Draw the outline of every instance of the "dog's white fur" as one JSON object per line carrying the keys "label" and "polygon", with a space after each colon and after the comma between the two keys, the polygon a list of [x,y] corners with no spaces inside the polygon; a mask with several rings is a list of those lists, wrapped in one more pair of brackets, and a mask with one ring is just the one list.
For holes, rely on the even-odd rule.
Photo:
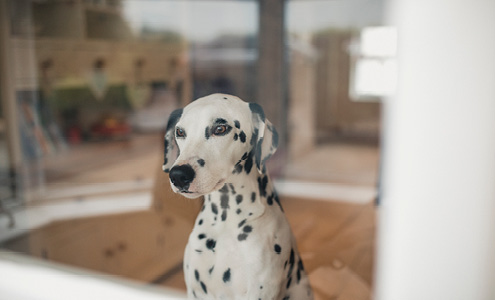
{"label": "dog's white fur", "polygon": [[[267,174],[264,163],[277,149],[277,133],[258,105],[247,103],[232,95],[214,94],[195,101],[172,115],[167,126],[164,170],[169,171],[175,167],[188,165],[195,173],[194,179],[184,187],[179,188],[171,181],[172,190],[189,198],[204,196],[204,205],[197,218],[184,254],[184,270],[189,299],[294,299],[301,300],[313,298],[311,288],[298,253],[296,243],[276,193]],[[219,119],[231,128],[227,135],[211,134],[217,124]],[[186,137],[174,137],[178,127]],[[174,161],[177,149],[180,153]]]}

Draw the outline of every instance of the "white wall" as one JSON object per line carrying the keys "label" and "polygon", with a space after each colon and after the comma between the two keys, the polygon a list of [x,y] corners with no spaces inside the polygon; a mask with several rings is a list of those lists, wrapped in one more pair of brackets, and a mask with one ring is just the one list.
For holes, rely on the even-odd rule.
{"label": "white wall", "polygon": [[458,300],[495,299],[495,0],[435,0],[398,0],[390,3],[390,23],[398,27],[399,69],[399,88],[396,96],[388,100],[385,107],[383,194],[379,223],[376,300],[440,299]]}
{"label": "white wall", "polygon": [[68,299],[75,300],[107,300],[111,299],[128,300],[174,300],[187,298],[185,293],[162,287],[158,287],[122,279],[104,274],[94,273],[35,259],[31,257],[0,251],[0,300],[64,300]]}

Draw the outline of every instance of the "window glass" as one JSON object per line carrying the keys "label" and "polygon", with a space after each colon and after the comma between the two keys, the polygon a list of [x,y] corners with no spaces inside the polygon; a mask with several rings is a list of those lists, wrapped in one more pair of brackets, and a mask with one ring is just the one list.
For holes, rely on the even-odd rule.
{"label": "window glass", "polygon": [[[11,164],[11,160],[9,152],[7,134],[7,123],[4,116],[4,110],[0,104],[0,205],[6,206],[10,203],[15,202],[14,196],[15,192],[14,178],[12,176]],[[2,98],[0,94],[0,101]],[[0,103],[4,104],[2,100]]]}
{"label": "window glass", "polygon": [[[159,281],[162,276],[180,266],[186,239],[191,229],[189,213],[182,212],[195,206],[178,209],[187,201],[177,201],[173,209],[164,209],[159,197],[176,199],[168,187],[168,178],[161,170],[163,159],[163,136],[168,116],[174,109],[184,106],[195,98],[216,92],[232,93],[252,102],[254,95],[258,24],[258,3],[254,1],[198,1],[76,0],[48,1],[13,0],[2,2],[0,19],[2,23],[2,80],[7,73],[12,82],[2,81],[0,89],[9,88],[11,93],[2,93],[2,104],[7,103],[14,118],[0,118],[0,248],[27,254],[56,263],[61,263],[148,282]],[[5,202],[11,195],[10,166],[15,179],[19,177],[18,194],[14,197],[19,204],[14,210]],[[15,149],[16,159],[9,159],[8,145]],[[12,136],[6,137],[7,123],[14,128]]]}
{"label": "window glass", "polygon": [[[236,0],[199,1],[195,0],[11,0],[0,3],[2,67],[1,87],[10,91],[1,94],[3,104],[0,119],[0,248],[33,256],[40,259],[184,290],[181,271],[184,248],[202,202],[185,199],[172,193],[167,176],[162,171],[164,130],[170,113],[199,97],[218,92],[233,94],[247,101],[260,103],[279,133],[280,144],[268,166],[299,244],[301,254],[315,283],[346,269],[368,293],[372,282],[374,206],[378,183],[381,97],[393,91],[395,56],[371,33],[373,28],[382,28],[383,4],[382,0],[278,1]],[[1,199],[11,197],[18,203],[14,208]],[[318,289],[322,294],[335,295],[324,285]],[[334,243],[352,240],[352,247]],[[370,76],[380,71],[389,77]]]}
{"label": "window glass", "polygon": [[[364,299],[372,298],[373,283],[375,208],[373,204],[378,197],[377,189],[379,176],[381,123],[381,92],[390,91],[389,84],[370,62],[379,64],[379,72],[383,70],[382,62],[393,62],[393,56],[379,57],[376,53],[362,52],[360,46],[364,45],[366,50],[381,49],[368,46],[384,45],[377,37],[368,35],[368,28],[379,28],[383,21],[383,0],[299,1],[293,0],[286,3],[287,40],[289,56],[289,68],[288,147],[288,157],[282,191],[305,200],[304,204],[298,204],[298,214],[294,214],[294,219],[302,218],[307,210],[306,221],[302,227],[296,228],[296,234],[300,230],[298,241],[317,299],[343,298],[351,294]],[[345,286],[327,284],[339,281],[340,275],[349,278]],[[312,211],[309,205],[316,205]]]}
{"label": "window glass", "polygon": [[[352,93],[355,89],[369,88],[380,89],[376,85],[377,78],[371,82],[368,73],[362,73],[370,68],[368,61],[357,61],[360,41],[362,31],[371,26],[377,26],[383,23],[383,1],[378,0],[370,1],[355,0],[349,1],[288,1],[286,11],[288,36],[291,55],[291,79],[290,84],[292,124],[291,130],[294,140],[302,140],[306,143],[292,143],[292,155],[308,158],[307,149],[318,149],[333,142],[366,144],[373,149],[369,154],[377,158],[376,147],[380,134],[380,104],[367,101],[355,103]],[[363,170],[369,169],[362,174],[349,174],[349,170],[339,169],[338,162],[340,155],[328,155],[326,161],[331,161],[334,156],[336,166],[327,166],[321,165],[322,169],[310,167],[304,167],[305,163],[298,164],[292,172],[304,177],[370,185],[376,183],[375,160],[372,164],[362,163]],[[302,116],[308,121],[295,123]],[[347,169],[347,164],[341,166]],[[343,153],[348,152],[342,148]],[[363,81],[363,76],[368,79]],[[354,171],[360,171],[359,167]]]}

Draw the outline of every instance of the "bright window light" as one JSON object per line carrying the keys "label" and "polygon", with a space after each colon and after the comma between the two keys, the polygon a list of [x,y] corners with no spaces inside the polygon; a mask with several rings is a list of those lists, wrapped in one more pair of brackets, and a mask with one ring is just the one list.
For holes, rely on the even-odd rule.
{"label": "bright window light", "polygon": [[350,93],[352,98],[357,101],[368,101],[372,98],[377,100],[385,96],[390,96],[394,94],[397,82],[397,64],[396,60],[397,48],[397,32],[395,28],[381,26],[379,27],[368,27],[363,29],[360,34],[356,49],[352,58],[353,63],[351,77]]}
{"label": "bright window light", "polygon": [[386,27],[383,26],[379,27],[369,27],[365,28],[361,31],[360,40],[360,49],[361,55],[365,56],[382,57],[388,58],[396,56],[397,48],[397,32],[395,28],[391,27]]}
{"label": "bright window light", "polygon": [[397,65],[395,60],[389,59],[388,60],[372,59],[362,58],[356,64],[354,87],[358,95],[379,96],[391,96],[395,90],[396,83]]}

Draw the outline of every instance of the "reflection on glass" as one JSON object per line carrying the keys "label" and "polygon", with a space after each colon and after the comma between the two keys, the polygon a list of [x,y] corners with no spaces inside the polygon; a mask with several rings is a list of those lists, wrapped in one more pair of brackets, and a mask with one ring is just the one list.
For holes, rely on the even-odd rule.
{"label": "reflection on glass", "polygon": [[354,100],[362,100],[370,97],[390,96],[395,92],[397,73],[396,53],[397,41],[397,33],[395,28],[380,26],[362,28],[359,39],[356,43],[353,55],[353,74],[351,80],[350,93]]}
{"label": "reflection on glass", "polygon": [[[264,103],[289,119],[287,128],[279,128],[288,142],[277,151],[285,160],[272,159],[288,182],[280,185],[284,191],[309,199],[338,197],[359,201],[373,197],[377,178],[380,102],[365,96],[355,102],[350,92],[354,81],[359,90],[373,91],[382,89],[369,79],[367,60],[355,53],[363,28],[381,24],[383,4],[380,0],[285,1],[286,11],[276,15],[273,26],[286,23],[286,38],[281,34],[275,44],[281,46],[286,39],[287,52],[273,58],[287,63],[289,101],[280,108],[280,99],[256,99],[257,89],[259,33],[267,28],[258,28],[261,1],[92,0],[32,1],[8,0],[8,12],[1,16],[6,22],[8,35],[2,45],[8,48],[13,65],[1,74],[13,74],[13,96],[4,100],[16,108],[16,124],[19,154],[22,158],[14,168],[22,183],[24,207],[14,212],[15,221],[24,223],[11,230],[0,227],[0,246],[49,260],[150,282],[158,280],[170,270],[176,270],[182,259],[183,245],[190,231],[192,202],[172,202],[177,211],[155,199],[176,199],[163,192],[167,181],[161,171],[163,131],[169,113],[196,98],[215,92],[234,94],[246,100]],[[312,226],[318,227],[308,211],[297,234]],[[14,140],[7,136],[4,143],[0,116],[0,158],[6,156],[3,145]],[[155,177],[161,179],[158,196],[150,196]],[[4,165],[0,165],[0,180],[4,178]],[[298,202],[292,202],[292,211],[298,211]],[[0,225],[5,219],[0,206]],[[312,255],[302,246],[308,257]]]}
{"label": "reflection on glass", "polygon": [[[361,30],[366,27],[380,25],[383,17],[383,1],[377,0],[372,1],[353,0],[349,1],[289,1],[287,5],[287,24],[291,54],[291,115],[292,123],[297,125],[290,132],[291,140],[304,142],[290,144],[291,163],[288,174],[305,179],[322,180],[350,184],[363,184],[373,186],[376,181],[376,146],[372,146],[368,151],[372,161],[366,160],[359,163],[362,167],[349,172],[347,164],[342,164],[341,150],[352,160],[360,160],[359,152],[353,152],[354,146],[346,148],[348,143],[358,142],[361,148],[376,144],[379,138],[380,126],[380,104],[375,102],[355,102],[350,94],[356,68],[362,70],[363,64],[356,64],[354,54],[355,40],[359,40]],[[307,153],[314,151],[322,156],[327,165],[323,163],[313,166],[309,164]],[[367,88],[379,89],[375,82],[366,81]],[[306,122],[298,122],[302,117]],[[363,86],[361,79],[358,86]]]}
{"label": "reflection on glass", "polygon": [[[175,108],[195,98],[214,92],[232,93],[247,99],[253,99],[256,54],[257,12],[258,6],[255,1],[124,1],[65,1],[23,2],[11,1],[11,39],[15,49],[18,62],[27,62],[26,67],[22,67],[24,84],[18,90],[22,98],[18,104],[25,119],[33,112],[35,127],[20,132],[25,137],[22,148],[29,159],[43,160],[43,169],[40,173],[48,185],[55,183],[87,184],[93,182],[108,182],[151,177],[134,169],[121,177],[98,177],[94,179],[82,175],[102,164],[116,164],[118,160],[126,159],[124,153],[141,149],[142,145],[151,146],[149,136],[163,129],[166,115]],[[68,167],[69,161],[80,158],[80,164]],[[108,152],[99,151],[103,147],[108,147]],[[160,144],[152,146],[158,151]],[[119,155],[109,155],[115,150]],[[96,151],[95,155],[83,154]]]}
{"label": "reflection on glass", "polygon": [[162,209],[161,204],[153,201],[151,194],[155,176],[166,176],[160,171],[163,158],[163,132],[169,113],[200,96],[216,92],[233,93],[253,102],[254,93],[255,65],[257,57],[258,5],[257,1],[186,1],[96,0],[26,1],[8,0],[0,19],[6,23],[7,35],[1,46],[7,48],[13,65],[2,70],[2,74],[13,74],[13,96],[5,100],[15,108],[17,118],[14,124],[20,158],[14,170],[22,182],[18,198],[25,204],[11,213],[17,225],[8,229],[3,199],[10,196],[8,155],[5,145],[16,139],[4,138],[4,119],[0,117],[0,247],[49,260],[150,282],[177,266],[182,261],[183,243],[189,232],[189,222]]}
{"label": "reflection on glass", "polygon": [[[376,59],[375,53],[365,57],[358,49],[359,44],[383,45],[381,41],[365,35],[365,40],[360,40],[363,28],[381,25],[384,5],[382,0],[293,1],[287,1],[287,23],[290,52],[290,68],[289,147],[289,158],[285,175],[292,180],[284,183],[284,191],[295,193],[302,199],[327,200],[315,203],[316,208],[308,217],[306,232],[313,238],[305,237],[298,240],[304,253],[309,257],[305,260],[315,292],[320,299],[355,297],[366,299],[372,298],[375,209],[372,203],[375,198],[378,175],[380,127],[380,102],[375,92],[386,88],[376,75],[370,76],[368,59]],[[337,220],[356,208],[360,209],[345,224]],[[349,278],[345,285],[329,285],[328,282],[337,282],[343,274]],[[299,207],[301,212],[311,204],[309,200]],[[334,233],[327,229],[334,226],[340,227]],[[322,222],[317,220],[321,210]],[[356,95],[363,96],[356,101]]]}
{"label": "reflection on glass", "polygon": [[8,145],[7,124],[3,106],[6,104],[2,101],[2,97],[0,94],[0,214],[4,214],[7,219],[6,226],[12,228],[15,224],[13,217],[12,209],[20,204],[20,201],[16,197],[16,190],[15,179],[12,168],[12,163]]}

